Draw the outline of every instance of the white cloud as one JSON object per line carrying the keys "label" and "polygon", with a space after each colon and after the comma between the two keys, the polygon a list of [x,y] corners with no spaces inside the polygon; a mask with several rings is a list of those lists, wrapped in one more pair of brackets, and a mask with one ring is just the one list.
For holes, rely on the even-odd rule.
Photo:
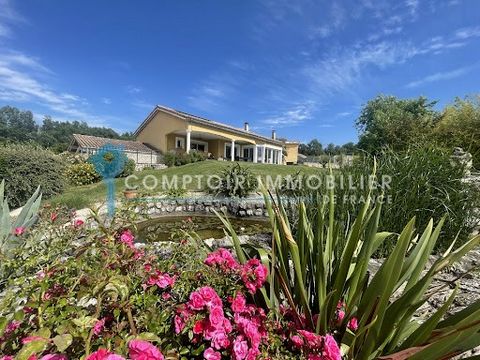
{"label": "white cloud", "polygon": [[18,103],[36,104],[46,108],[57,119],[86,121],[92,124],[99,125],[105,125],[105,121],[113,118],[108,116],[100,116],[92,114],[84,109],[89,106],[87,100],[75,94],[64,92],[60,92],[53,89],[47,84],[45,78],[52,76],[53,72],[39,62],[37,58],[31,57],[26,54],[12,51],[13,52],[0,53],[0,100]]}
{"label": "white cloud", "polygon": [[187,98],[190,105],[202,111],[209,112],[216,110],[223,105],[229,98],[233,97],[236,93],[245,75],[243,68],[235,67],[232,67],[230,63],[230,67],[212,74],[192,88],[191,94]]}
{"label": "white cloud", "polygon": [[0,0],[0,37],[10,37],[12,34],[11,26],[17,23],[26,22],[26,21],[21,15],[17,13],[12,4],[11,0]]}
{"label": "white cloud", "polygon": [[106,105],[110,105],[112,102],[110,98],[103,97],[102,99],[101,97],[101,102]]}
{"label": "white cloud", "polygon": [[467,46],[469,39],[480,36],[480,27],[478,28],[467,28],[459,29],[453,36],[447,37],[437,36],[418,44],[407,41],[382,41],[374,43],[358,43],[350,48],[344,49],[338,49],[325,56],[320,60],[305,66],[301,72],[313,86],[314,93],[318,95],[330,95],[350,89],[353,85],[358,84],[370,68],[384,69],[390,66],[402,64],[417,56],[438,55],[452,49]]}
{"label": "white cloud", "polygon": [[363,73],[370,65],[379,68],[384,68],[390,65],[399,64],[404,62],[416,54],[416,50],[410,43],[395,43],[381,42],[373,45],[367,45],[358,49],[353,48],[343,51],[333,53],[321,60],[305,67],[302,72],[313,85],[317,94],[330,95],[345,90],[358,81]]}
{"label": "white cloud", "polygon": [[263,123],[272,127],[281,128],[285,127],[296,126],[306,121],[306,120],[310,120],[315,109],[315,106],[313,102],[306,102],[304,103],[294,104],[294,105],[277,114],[262,120],[262,124]]}
{"label": "white cloud", "polygon": [[324,38],[328,37],[337,31],[344,27],[347,17],[345,10],[338,2],[333,2],[330,9],[328,18],[326,19],[327,23],[322,25],[318,27],[313,30],[313,37],[317,37]]}
{"label": "white cloud", "polygon": [[416,16],[418,11],[419,5],[419,0],[406,0],[406,2],[405,3],[409,11],[411,16]]}
{"label": "white cloud", "polygon": [[423,85],[429,83],[445,80],[450,80],[461,76],[469,72],[473,67],[464,67],[457,69],[453,70],[444,72],[439,72],[425,77],[419,80],[413,81],[406,85],[406,87],[411,88],[418,87]]}
{"label": "white cloud", "polygon": [[455,32],[455,36],[457,39],[464,40],[469,39],[475,37],[480,37],[480,26],[475,26],[477,27],[467,27],[460,29],[459,29]]}
{"label": "white cloud", "polygon": [[128,93],[133,94],[137,94],[143,91],[142,90],[140,87],[132,85],[127,85],[125,88]]}

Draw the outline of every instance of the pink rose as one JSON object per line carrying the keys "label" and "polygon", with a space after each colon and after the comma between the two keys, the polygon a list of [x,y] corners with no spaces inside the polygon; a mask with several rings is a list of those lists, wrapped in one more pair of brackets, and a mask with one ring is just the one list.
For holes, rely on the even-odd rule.
{"label": "pink rose", "polygon": [[81,227],[84,223],[85,222],[81,219],[77,219],[73,222],[75,223],[73,224],[75,228],[77,228]]}
{"label": "pink rose", "polygon": [[242,266],[240,271],[240,275],[245,286],[252,295],[259,289],[263,286],[267,278],[268,270],[259,260],[254,258],[249,260]]}
{"label": "pink rose", "polygon": [[20,236],[25,232],[25,228],[23,227],[16,227],[14,230],[14,235],[19,236]]}
{"label": "pink rose", "polygon": [[298,330],[298,333],[305,339],[307,347],[310,349],[320,349],[322,346],[323,340],[322,336],[319,335],[305,330]]}
{"label": "pink rose", "polygon": [[347,325],[347,326],[350,330],[355,331],[358,329],[358,319],[355,317],[354,317],[350,319]]}
{"label": "pink rose", "polygon": [[212,308],[209,315],[209,319],[211,324],[214,328],[219,328],[223,327],[224,314],[223,309],[219,306],[217,306]]}
{"label": "pink rose", "polygon": [[122,356],[115,354],[112,353],[105,349],[101,348],[87,357],[86,360],[125,360]]}
{"label": "pink rose", "polygon": [[248,353],[248,345],[247,341],[243,340],[243,337],[239,336],[235,340],[233,344],[234,359],[238,360],[242,360],[246,358]]}
{"label": "pink rose", "polygon": [[323,355],[322,359],[327,360],[341,360],[341,353],[337,343],[334,338],[330,335],[326,335],[324,338],[324,343],[322,355]]}
{"label": "pink rose", "polygon": [[222,306],[222,302],[220,298],[214,289],[210,287],[203,287],[198,290],[198,292],[202,297],[206,303],[208,307],[218,306]]}
{"label": "pink rose", "polygon": [[227,335],[226,334],[223,330],[213,330],[215,331],[207,332],[205,335],[205,339],[210,340],[211,340],[211,346],[217,349],[227,348],[230,344],[230,340],[229,340]]}
{"label": "pink rose", "polygon": [[158,348],[146,341],[142,340],[131,340],[128,345],[129,351],[129,355],[132,360],[164,360],[164,357]]}
{"label": "pink rose", "polygon": [[212,267],[215,266],[219,267],[222,271],[229,272],[236,270],[239,266],[238,262],[237,262],[229,251],[223,248],[221,248],[213,252],[208,255],[204,262],[207,265]]}
{"label": "pink rose", "polygon": [[343,320],[345,316],[345,312],[342,310],[338,310],[337,313],[337,319],[338,323],[341,323]]}
{"label": "pink rose", "polygon": [[133,235],[129,229],[128,229],[124,231],[123,232],[120,237],[120,241],[126,245],[130,247],[133,247],[134,236]]}
{"label": "pink rose", "polygon": [[239,292],[240,293],[237,293],[235,298],[232,303],[231,307],[233,312],[237,313],[241,313],[244,311],[245,311],[246,300],[243,294]]}
{"label": "pink rose", "polygon": [[221,360],[221,353],[216,351],[212,348],[211,347],[205,350],[203,355],[205,360]]}
{"label": "pink rose", "polygon": [[295,335],[291,337],[291,340],[294,346],[298,348],[299,348],[303,347],[304,343],[303,339],[299,336],[297,335]]}
{"label": "pink rose", "polygon": [[156,283],[159,288],[164,289],[170,286],[171,287],[173,286],[175,282],[175,278],[170,276],[169,274],[160,274],[158,278]]}
{"label": "pink rose", "polygon": [[57,219],[58,215],[57,213],[53,212],[52,214],[51,212],[50,218],[51,222],[53,222]]}
{"label": "pink rose", "polygon": [[14,357],[9,355],[5,356],[4,355],[1,359],[0,357],[0,360],[14,360]]}
{"label": "pink rose", "polygon": [[206,303],[203,297],[197,292],[192,292],[190,295],[190,299],[188,303],[189,307],[194,310],[202,310],[206,304]]}
{"label": "pink rose", "polygon": [[68,360],[68,359],[65,355],[59,354],[49,354],[44,356],[39,360]]}
{"label": "pink rose", "polygon": [[202,334],[204,330],[206,327],[206,321],[204,320],[199,320],[195,322],[193,329],[193,333],[197,335]]}
{"label": "pink rose", "polygon": [[9,322],[6,327],[5,330],[5,335],[8,335],[12,333],[18,329],[20,327],[21,323],[20,321],[14,320],[10,322]]}
{"label": "pink rose", "polygon": [[98,320],[95,324],[93,328],[93,330],[94,334],[98,336],[99,335],[103,332],[105,324],[105,318]]}
{"label": "pink rose", "polygon": [[174,321],[175,333],[178,334],[181,332],[182,332],[185,327],[185,323],[184,319],[180,316],[176,315],[174,319]]}

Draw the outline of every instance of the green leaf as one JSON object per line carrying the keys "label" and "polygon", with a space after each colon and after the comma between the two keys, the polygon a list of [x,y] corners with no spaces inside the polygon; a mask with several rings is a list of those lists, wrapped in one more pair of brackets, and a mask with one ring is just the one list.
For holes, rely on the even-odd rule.
{"label": "green leaf", "polygon": [[18,360],[27,360],[33,355],[39,354],[39,353],[43,352],[46,348],[48,343],[48,339],[43,339],[41,340],[35,340],[24,345],[22,348],[18,353],[15,359]]}
{"label": "green leaf", "polygon": [[65,351],[72,343],[73,339],[72,335],[68,334],[62,334],[64,335],[59,335],[55,336],[52,340],[53,342],[56,346],[58,351],[61,352]]}

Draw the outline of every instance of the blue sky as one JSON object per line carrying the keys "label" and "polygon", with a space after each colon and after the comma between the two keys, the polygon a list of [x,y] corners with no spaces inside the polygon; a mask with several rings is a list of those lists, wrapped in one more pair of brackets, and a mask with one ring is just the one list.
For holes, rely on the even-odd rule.
{"label": "blue sky", "polygon": [[123,131],[133,131],[157,103],[241,127],[246,120],[256,132],[267,134],[275,127],[278,135],[301,141],[317,138],[323,142],[339,144],[357,139],[354,122],[364,102],[380,93],[406,97],[426,96],[439,101],[440,108],[456,97],[480,92],[480,0],[399,0],[305,1],[283,0],[235,1],[126,1],[0,0],[0,106],[8,104],[32,110],[39,121],[47,114],[58,120],[83,120],[92,125],[104,125]]}

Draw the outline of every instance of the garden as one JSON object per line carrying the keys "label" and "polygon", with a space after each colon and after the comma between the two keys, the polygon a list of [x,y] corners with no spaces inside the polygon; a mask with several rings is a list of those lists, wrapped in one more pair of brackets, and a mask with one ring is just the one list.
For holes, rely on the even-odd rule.
{"label": "garden", "polygon": [[[313,360],[426,359],[479,358],[480,334],[480,297],[464,285],[466,280],[478,282],[479,219],[480,197],[475,168],[451,155],[453,143],[425,142],[423,136],[416,142],[394,143],[378,146],[373,153],[358,153],[353,162],[337,169],[230,163],[198,159],[185,165],[185,159],[172,158],[169,169],[136,171],[131,162],[117,180],[117,206],[113,218],[93,206],[105,199],[106,189],[90,160],[66,154],[58,155],[32,144],[5,144],[0,149],[0,223],[0,360],[131,359],[135,360],[184,359],[304,359]],[[208,191],[202,181],[202,195],[220,205],[199,210],[167,220],[155,212],[141,210],[159,202],[158,198],[176,201],[172,208],[188,209],[193,193],[188,184],[172,192],[139,190],[136,199],[125,199],[121,196],[127,176],[136,175],[135,186],[140,187],[147,176],[217,175],[218,185],[214,191]],[[261,199],[261,222],[248,221],[221,210],[224,201],[248,202],[250,198]],[[385,111],[382,100],[376,99],[363,111],[362,125],[370,128],[361,139],[364,145],[380,139],[373,135],[383,133],[375,119]],[[447,114],[466,143],[468,137],[457,128],[462,104],[458,104]],[[284,180],[270,187],[265,179],[274,173]],[[430,129],[425,136],[444,137],[430,132],[448,133],[443,124],[441,130]],[[251,242],[246,235],[265,234],[261,241]],[[88,216],[80,216],[81,208],[92,207]],[[208,237],[222,238],[221,242],[206,241]],[[423,112],[430,125],[431,112]],[[21,206],[14,217],[10,210]],[[471,292],[466,301],[459,295]],[[231,186],[241,179],[243,186]],[[414,110],[429,104],[419,103]]]}

